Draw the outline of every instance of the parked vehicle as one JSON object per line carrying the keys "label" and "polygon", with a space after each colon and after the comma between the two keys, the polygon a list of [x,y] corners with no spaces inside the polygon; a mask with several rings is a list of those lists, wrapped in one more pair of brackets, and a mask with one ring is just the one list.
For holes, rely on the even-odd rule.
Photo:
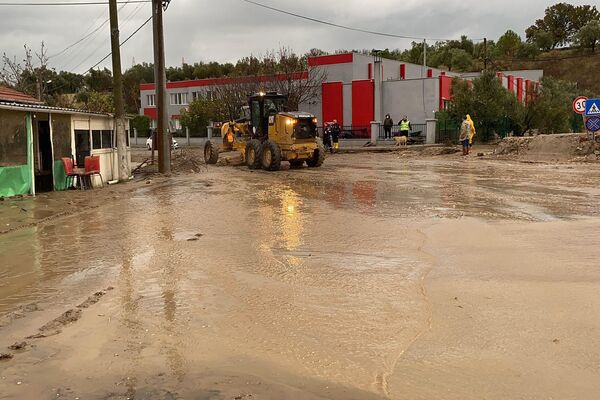
{"label": "parked vehicle", "polygon": [[[148,150],[152,150],[152,144],[153,140],[151,135],[149,138],[148,136],[146,143],[146,147]],[[171,148],[174,149],[178,149],[178,143],[173,137],[172,139],[172,143]]]}

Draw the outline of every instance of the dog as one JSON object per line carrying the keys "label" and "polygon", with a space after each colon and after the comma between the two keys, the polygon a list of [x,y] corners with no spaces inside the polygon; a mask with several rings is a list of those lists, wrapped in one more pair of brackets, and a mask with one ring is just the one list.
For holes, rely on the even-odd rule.
{"label": "dog", "polygon": [[396,147],[397,146],[406,146],[407,144],[407,137],[405,136],[395,136],[394,138]]}

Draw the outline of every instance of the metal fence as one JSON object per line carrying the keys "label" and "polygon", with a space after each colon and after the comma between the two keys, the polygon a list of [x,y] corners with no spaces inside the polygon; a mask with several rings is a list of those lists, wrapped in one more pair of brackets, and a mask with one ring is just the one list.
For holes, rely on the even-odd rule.
{"label": "metal fence", "polygon": [[[494,139],[508,136],[511,132],[515,130],[511,119],[507,117],[492,121],[488,121],[484,124],[475,121],[476,135],[475,140],[479,142],[487,142]],[[436,123],[436,143],[456,144],[459,142],[461,121],[449,120],[443,120]]]}
{"label": "metal fence", "polygon": [[[426,123],[418,124],[412,124],[411,122],[411,127],[408,138],[409,143],[424,143],[426,139]],[[382,124],[378,136],[379,140],[391,139],[396,136],[400,136],[400,128],[398,125],[394,125],[388,134]]]}
{"label": "metal fence", "polygon": [[[341,132],[340,139],[352,139],[371,140],[371,129],[370,125],[351,125],[349,126],[341,126]],[[324,129],[323,127],[317,127],[318,134],[322,139]]]}

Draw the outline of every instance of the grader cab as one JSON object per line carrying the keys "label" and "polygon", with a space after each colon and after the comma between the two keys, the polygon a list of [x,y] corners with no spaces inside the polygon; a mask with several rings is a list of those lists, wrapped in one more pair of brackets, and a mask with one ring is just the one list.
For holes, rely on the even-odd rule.
{"label": "grader cab", "polygon": [[204,150],[206,164],[214,164],[218,161],[219,153],[235,151],[240,153],[244,162],[250,169],[279,170],[282,161],[288,161],[292,168],[302,167],[305,162],[310,167],[320,167],[323,163],[325,156],[325,150],[321,141],[317,135],[317,120],[312,114],[298,111],[287,111],[287,98],[281,94],[273,93],[259,93],[249,97],[248,116],[243,119],[226,123],[222,126],[221,131],[223,142],[219,144],[209,140],[206,144]]}

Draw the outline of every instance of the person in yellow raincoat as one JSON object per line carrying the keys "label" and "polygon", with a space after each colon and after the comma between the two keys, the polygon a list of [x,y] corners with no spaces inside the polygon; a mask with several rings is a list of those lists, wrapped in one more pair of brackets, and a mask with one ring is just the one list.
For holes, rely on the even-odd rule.
{"label": "person in yellow raincoat", "polygon": [[469,151],[472,147],[473,143],[473,139],[476,134],[476,131],[473,120],[472,120],[470,115],[468,113],[466,116],[466,119],[469,123],[471,127],[470,129],[469,138]]}

